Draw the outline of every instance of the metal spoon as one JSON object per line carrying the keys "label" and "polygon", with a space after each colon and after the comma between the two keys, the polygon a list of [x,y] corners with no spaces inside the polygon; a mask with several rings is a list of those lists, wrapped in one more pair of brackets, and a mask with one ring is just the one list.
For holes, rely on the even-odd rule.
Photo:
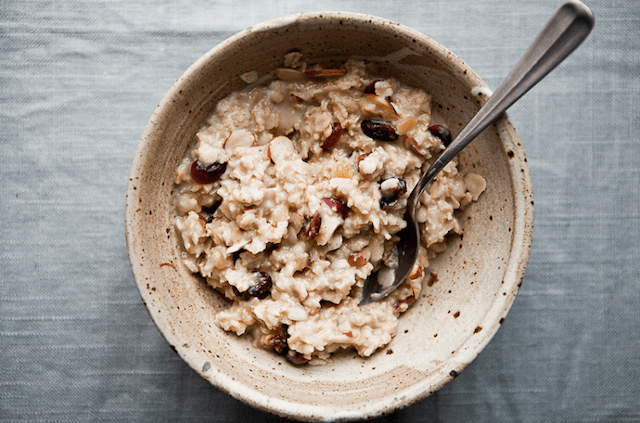
{"label": "metal spoon", "polygon": [[425,187],[457,154],[516,101],[551,71],[582,43],[592,30],[595,22],[593,15],[587,6],[576,0],[571,0],[563,5],[553,16],[536,38],[512,71],[466,126],[423,175],[409,196],[405,216],[407,227],[398,233],[400,240],[397,245],[398,255],[398,264],[396,268],[389,268],[383,265],[368,277],[364,285],[361,305],[384,298],[404,281],[413,267],[417,258],[420,241],[420,234],[416,214],[419,198]]}

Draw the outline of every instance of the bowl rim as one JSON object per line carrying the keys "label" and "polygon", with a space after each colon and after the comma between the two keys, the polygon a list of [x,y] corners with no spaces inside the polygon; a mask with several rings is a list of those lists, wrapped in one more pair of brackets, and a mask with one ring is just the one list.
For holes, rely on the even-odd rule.
{"label": "bowl rim", "polygon": [[494,336],[512,305],[522,283],[530,252],[533,232],[533,195],[528,163],[519,138],[506,113],[496,121],[496,127],[502,139],[511,138],[517,146],[508,167],[514,194],[514,217],[511,250],[503,279],[506,295],[497,296],[482,320],[482,335],[467,338],[458,349],[459,353],[445,361],[448,367],[445,371],[435,372],[421,382],[405,388],[400,395],[396,394],[356,409],[339,409],[334,406],[323,406],[304,404],[272,398],[221,374],[215,374],[202,368],[193,351],[182,346],[178,335],[171,327],[168,312],[162,313],[146,305],[151,299],[145,287],[147,282],[143,274],[145,263],[141,258],[144,254],[142,243],[136,237],[135,232],[142,220],[143,213],[137,208],[142,199],[140,174],[155,151],[155,146],[163,132],[163,122],[168,118],[177,99],[183,96],[181,87],[190,77],[240,41],[255,33],[280,29],[308,20],[324,20],[331,21],[345,19],[357,24],[378,27],[392,27],[433,50],[433,54],[452,67],[454,76],[472,86],[489,89],[483,80],[461,59],[435,40],[409,27],[384,18],[361,13],[334,11],[324,11],[293,14],[266,21],[249,27],[233,35],[215,46],[193,63],[172,85],[157,106],[145,127],[134,156],[127,185],[125,205],[125,232],[128,254],[135,282],[146,309],[161,334],[178,355],[203,378],[223,392],[255,408],[284,417],[309,420],[353,420],[369,418],[391,413],[414,403],[432,394],[452,380],[479,355]]}

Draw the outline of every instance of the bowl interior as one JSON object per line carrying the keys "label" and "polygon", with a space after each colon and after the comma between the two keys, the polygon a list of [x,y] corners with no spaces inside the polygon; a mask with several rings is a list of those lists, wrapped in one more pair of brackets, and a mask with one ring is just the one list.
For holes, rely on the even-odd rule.
{"label": "bowl interior", "polygon": [[247,339],[223,331],[212,324],[215,313],[226,306],[223,299],[181,264],[180,249],[173,226],[173,190],[176,168],[219,99],[247,85],[239,76],[254,69],[261,78],[282,64],[283,54],[298,49],[310,63],[318,63],[328,67],[339,66],[350,57],[366,59],[374,73],[396,77],[406,84],[423,88],[432,95],[435,112],[457,133],[486,99],[473,88],[487,86],[465,63],[431,39],[395,23],[374,17],[342,13],[296,15],[253,27],[219,45],[193,65],[168,92],[147,125],[133,163],[127,195],[126,226],[129,253],[135,279],[149,313],[169,343],[194,370],[221,389],[254,406],[281,415],[307,420],[367,418],[394,410],[423,398],[453,379],[477,356],[499,327],[514,300],[525,269],[531,241],[533,203],[529,173],[521,143],[506,115],[486,130],[458,157],[460,171],[481,173],[489,186],[479,200],[461,214],[464,236],[451,238],[448,250],[433,261],[429,271],[437,275],[437,282],[424,288],[420,299],[401,317],[397,335],[387,347],[368,358],[360,358],[353,352],[338,353],[330,364],[323,366],[294,366],[278,355],[253,347]]}

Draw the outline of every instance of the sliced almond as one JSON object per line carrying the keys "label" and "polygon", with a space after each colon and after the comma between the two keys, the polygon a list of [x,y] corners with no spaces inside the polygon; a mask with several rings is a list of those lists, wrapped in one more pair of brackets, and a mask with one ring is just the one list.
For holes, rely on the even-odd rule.
{"label": "sliced almond", "polygon": [[284,136],[278,136],[273,139],[269,144],[267,148],[267,154],[270,159],[275,163],[281,161],[290,159],[295,156],[295,149],[292,141],[288,137]]}
{"label": "sliced almond", "polygon": [[251,83],[255,83],[258,79],[258,74],[256,70],[253,70],[240,75],[240,78],[245,82],[251,84]]}
{"label": "sliced almond", "polygon": [[402,140],[404,146],[409,150],[418,155],[422,155],[421,154],[418,148],[417,141],[412,137],[408,137],[404,136]]}
{"label": "sliced almond", "polygon": [[304,72],[306,76],[314,78],[334,77],[346,75],[346,69],[317,69],[313,70],[308,70]]}
{"label": "sliced almond", "polygon": [[486,183],[485,179],[481,176],[475,173],[468,173],[464,178],[464,182],[469,192],[472,196],[473,201],[477,201],[480,195],[485,191],[486,187]]}
{"label": "sliced almond", "polygon": [[296,69],[286,68],[278,68],[274,70],[277,78],[283,81],[298,81],[307,80],[306,75],[302,72]]}
{"label": "sliced almond", "polygon": [[240,129],[232,132],[230,136],[225,141],[224,146],[225,150],[230,151],[242,147],[251,147],[255,140],[254,134],[249,131],[244,129]]}
{"label": "sliced almond", "polygon": [[360,110],[366,115],[373,117],[377,117],[386,120],[391,120],[397,118],[398,114],[392,104],[387,99],[375,94],[365,94],[359,99],[358,103]]}

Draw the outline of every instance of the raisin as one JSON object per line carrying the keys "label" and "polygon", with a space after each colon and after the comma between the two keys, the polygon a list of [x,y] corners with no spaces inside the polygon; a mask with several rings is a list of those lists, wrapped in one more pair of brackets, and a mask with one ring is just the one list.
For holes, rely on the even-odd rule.
{"label": "raisin", "polygon": [[[407,189],[406,181],[402,178],[392,178],[386,180],[381,183],[381,194],[380,207],[383,208],[392,207],[396,205],[399,199],[402,194],[406,193]],[[384,182],[396,180],[396,183],[386,184]],[[388,187],[385,185],[391,185]]]}
{"label": "raisin", "polygon": [[277,329],[273,332],[265,336],[265,341],[266,345],[274,349],[277,353],[282,354],[286,354],[288,351],[288,345],[287,338],[288,340],[287,325],[282,325]]}
{"label": "raisin", "polygon": [[217,200],[213,202],[211,206],[203,207],[199,216],[201,219],[205,220],[206,223],[211,223],[214,219],[215,212],[216,212],[222,201],[219,197]]}
{"label": "raisin", "polygon": [[272,279],[268,273],[261,271],[255,271],[256,279],[256,283],[244,292],[239,292],[234,286],[234,291],[239,298],[243,300],[248,300],[254,297],[260,299],[264,299],[269,295],[272,285]]}
{"label": "raisin", "polygon": [[301,354],[295,351],[289,350],[286,356],[287,360],[293,364],[298,365],[307,363],[309,360],[307,359]]}
{"label": "raisin", "polygon": [[202,185],[211,184],[218,181],[226,170],[227,164],[225,163],[215,163],[209,166],[205,166],[196,160],[192,163],[190,173],[192,179],[197,183]]}
{"label": "raisin", "polygon": [[394,127],[387,123],[382,121],[371,119],[366,119],[361,122],[361,127],[364,134],[373,139],[384,141],[394,141],[398,139],[398,135]]}
{"label": "raisin", "polygon": [[323,200],[334,212],[338,214],[345,220],[351,209],[347,206],[345,201],[338,197],[334,196],[329,198],[323,198]]}
{"label": "raisin", "polygon": [[439,125],[435,124],[437,125],[432,125],[428,127],[428,131],[432,133],[435,137],[441,140],[445,147],[447,147],[451,144],[452,140],[451,134],[449,128],[445,125]]}
{"label": "raisin", "polygon": [[345,130],[338,121],[332,124],[332,131],[330,135],[322,142],[321,147],[325,150],[329,150],[333,148],[337,144]]}
{"label": "raisin", "polygon": [[378,79],[372,81],[368,84],[365,86],[364,91],[365,94],[376,94],[375,89],[375,84],[380,81],[382,80]]}
{"label": "raisin", "polygon": [[302,234],[305,239],[310,240],[316,237],[319,232],[321,225],[321,217],[317,212],[311,219],[307,219],[302,229]]}

